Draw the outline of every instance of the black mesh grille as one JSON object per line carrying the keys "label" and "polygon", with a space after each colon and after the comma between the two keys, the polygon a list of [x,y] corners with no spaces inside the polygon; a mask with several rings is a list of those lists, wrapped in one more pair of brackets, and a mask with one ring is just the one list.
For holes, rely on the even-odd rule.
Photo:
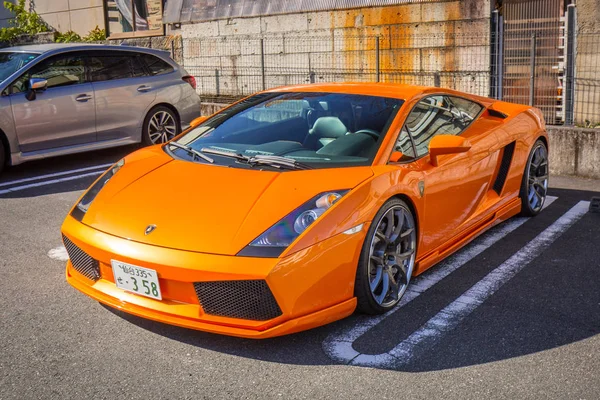
{"label": "black mesh grille", "polygon": [[95,281],[100,279],[99,262],[91,257],[78,247],[65,236],[63,234],[63,242],[73,266],[78,272]]}
{"label": "black mesh grille", "polygon": [[513,155],[515,146],[515,142],[510,142],[504,149],[503,155],[497,177],[495,181],[493,186],[493,190],[499,195],[501,194],[509,171],[512,160]]}
{"label": "black mesh grille", "polygon": [[267,284],[264,280],[243,280],[239,281],[223,281],[201,282],[194,283],[195,290],[199,301],[206,314],[259,321],[273,319],[282,313],[276,301]]}

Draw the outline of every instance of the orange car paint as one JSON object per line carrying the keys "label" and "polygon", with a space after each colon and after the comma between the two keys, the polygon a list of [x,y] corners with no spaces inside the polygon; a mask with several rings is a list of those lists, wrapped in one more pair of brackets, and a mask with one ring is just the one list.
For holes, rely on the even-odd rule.
{"label": "orange car paint", "polygon": [[[360,252],[371,220],[386,200],[397,195],[405,199],[413,209],[417,222],[418,235],[416,276],[491,227],[520,212],[519,189],[526,160],[535,141],[540,137],[547,142],[544,123],[539,110],[444,89],[388,84],[327,84],[277,88],[271,92],[299,91],[331,92],[376,95],[406,99],[382,143],[372,166],[283,172],[273,172],[237,169],[174,160],[156,146],[140,150],[126,157],[125,165],[95,199],[81,222],[68,215],[62,227],[62,233],[100,263],[101,279],[94,282],[80,274],[67,262],[67,281],[77,289],[105,304],[135,315],[175,325],[211,332],[251,338],[266,338],[313,328],[348,316],[355,310],[354,281]],[[459,137],[462,146],[471,146],[466,152],[437,155],[437,167],[428,155],[406,164],[389,162],[398,134],[410,110],[423,97],[435,93],[447,93],[477,101],[486,109]],[[194,292],[193,281],[265,279],[282,311],[282,315],[269,321],[256,321],[214,316],[204,313]],[[317,193],[338,189],[353,189],[319,218],[318,222],[305,231],[277,258],[238,257],[234,255],[281,218]],[[114,285],[111,263],[112,258],[158,271],[163,300],[159,301],[125,292]],[[501,195],[492,190],[504,146],[514,141],[516,145],[511,168]],[[143,229],[149,222],[159,226],[152,235],[144,236]],[[502,120],[486,111],[492,105],[508,117]],[[169,206],[168,210],[156,212],[156,204]],[[343,233],[362,224],[362,229],[352,234]],[[191,177],[198,177],[197,183],[189,184]],[[214,187],[219,187],[218,199],[214,193]]]}

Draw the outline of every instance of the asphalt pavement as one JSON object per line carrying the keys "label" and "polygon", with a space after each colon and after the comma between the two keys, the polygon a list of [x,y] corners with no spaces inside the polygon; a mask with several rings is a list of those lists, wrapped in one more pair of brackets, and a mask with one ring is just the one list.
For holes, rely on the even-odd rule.
{"label": "asphalt pavement", "polygon": [[321,328],[275,339],[256,341],[209,334],[148,321],[107,308],[69,287],[64,278],[64,261],[60,260],[61,239],[59,228],[69,208],[106,166],[134,149],[130,147],[40,161],[9,169],[0,179],[0,399],[106,399],[291,398],[443,398],[448,399],[515,398],[600,399],[600,214],[587,212],[587,201],[600,194],[600,182],[592,181],[566,189],[551,188],[549,206],[536,218],[514,218],[496,227],[418,278],[400,307],[383,317],[353,316]]}

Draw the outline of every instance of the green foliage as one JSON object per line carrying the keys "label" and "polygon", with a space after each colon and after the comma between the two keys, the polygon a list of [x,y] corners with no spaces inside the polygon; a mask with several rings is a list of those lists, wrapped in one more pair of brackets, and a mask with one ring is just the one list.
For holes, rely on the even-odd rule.
{"label": "green foliage", "polygon": [[36,34],[50,31],[49,27],[37,13],[27,11],[25,4],[25,0],[19,0],[16,4],[6,1],[3,3],[5,8],[14,14],[14,17],[8,21],[9,27],[0,29],[0,41],[9,42],[13,41],[18,35],[34,35]]}
{"label": "green foliage", "polygon": [[72,31],[70,31],[63,33],[57,32],[55,35],[55,42],[59,43],[78,42],[95,42],[102,41],[106,40],[106,34],[104,29],[101,29],[97,26],[92,30],[84,37],[82,37],[78,34]]}
{"label": "green foliage", "polygon": [[[4,0],[4,8],[13,13],[14,17],[8,20],[9,27],[0,29],[0,42],[12,43],[19,35],[34,35],[51,31],[51,29],[35,11],[29,12],[25,5],[25,0],[19,0],[16,4]],[[106,40],[106,31],[97,26],[89,32],[87,36],[83,37],[73,31],[69,31],[64,33],[56,32],[54,38],[57,43],[77,42],[89,42],[102,41]]]}
{"label": "green foliage", "polygon": [[97,25],[94,29],[89,32],[87,36],[83,38],[84,41],[89,42],[95,42],[102,41],[106,40],[106,32],[104,29],[100,29]]}
{"label": "green foliage", "polygon": [[54,38],[55,42],[60,43],[77,42],[81,42],[82,40],[81,36],[78,34],[70,30],[64,33],[56,32]]}

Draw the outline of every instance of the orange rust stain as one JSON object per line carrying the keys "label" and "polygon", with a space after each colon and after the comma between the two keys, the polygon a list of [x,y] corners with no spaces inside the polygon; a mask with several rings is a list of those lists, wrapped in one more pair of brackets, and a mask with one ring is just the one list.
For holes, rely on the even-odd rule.
{"label": "orange rust stain", "polygon": [[[332,56],[334,66],[339,69],[373,73],[376,69],[376,41],[374,37],[379,35],[381,80],[408,83],[420,83],[408,75],[402,76],[398,73],[388,74],[388,72],[409,71],[418,71],[428,73],[448,71],[455,71],[458,66],[456,56],[454,34],[454,21],[464,19],[461,12],[460,2],[425,3],[353,9],[340,11],[332,11],[330,21],[335,40],[335,52]],[[345,80],[366,80],[363,74],[355,76],[346,76]]]}

